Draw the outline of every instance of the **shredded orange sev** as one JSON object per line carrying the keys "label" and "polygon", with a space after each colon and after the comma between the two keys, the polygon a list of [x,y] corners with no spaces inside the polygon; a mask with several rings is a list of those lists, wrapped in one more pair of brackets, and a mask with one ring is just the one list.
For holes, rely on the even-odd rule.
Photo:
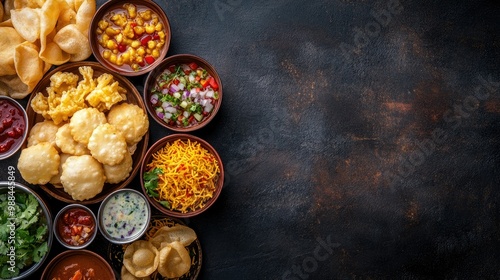
{"label": "shredded orange sev", "polygon": [[198,142],[194,141],[177,139],[174,143],[169,143],[152,155],[153,161],[146,166],[151,170],[155,168],[160,168],[164,171],[159,176],[157,191],[159,195],[157,201],[165,201],[169,202],[171,209],[183,213],[202,208],[205,204],[214,194],[216,187],[216,183],[220,172],[218,162],[214,155],[204,148]]}

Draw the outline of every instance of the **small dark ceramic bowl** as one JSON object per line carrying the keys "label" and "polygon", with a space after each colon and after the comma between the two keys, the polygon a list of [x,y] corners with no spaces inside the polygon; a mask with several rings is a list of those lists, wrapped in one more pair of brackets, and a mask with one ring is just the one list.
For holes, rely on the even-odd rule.
{"label": "small dark ceramic bowl", "polygon": [[0,106],[1,112],[0,114],[2,122],[0,122],[0,133],[2,140],[5,136],[7,139],[0,141],[0,160],[2,160],[10,157],[18,151],[22,146],[28,135],[28,117],[25,109],[15,100],[7,96],[0,96]]}
{"label": "small dark ceramic bowl", "polygon": [[[224,170],[221,158],[215,149],[206,141],[198,137],[188,134],[172,134],[159,140],[150,147],[145,156],[141,165],[140,175],[142,179],[140,179],[142,190],[148,200],[154,208],[167,215],[172,217],[183,218],[193,217],[202,213],[212,206],[218,198],[222,190],[224,179]],[[199,143],[201,147],[205,149],[214,156],[217,162],[219,170],[219,173],[216,179],[215,186],[215,190],[213,193],[211,198],[204,203],[203,207],[184,213],[164,207],[162,204],[148,194],[145,185],[144,174],[149,171],[148,165],[152,160],[155,153],[166,146],[168,143],[172,143],[179,139],[184,142],[190,141],[192,143]]]}
{"label": "small dark ceramic bowl", "polygon": [[[164,127],[173,131],[182,133],[189,132],[199,129],[207,125],[216,115],[222,103],[223,91],[221,79],[215,68],[204,59],[198,56],[190,54],[180,54],[168,57],[158,65],[148,74],[144,88],[144,101],[148,112],[155,121]],[[217,88],[215,89],[210,86],[207,87],[208,91],[217,92],[216,96],[211,104],[212,108],[211,112],[203,114],[203,119],[187,126],[180,125],[171,121],[167,121],[165,116],[168,112],[164,109],[165,112],[159,112],[156,110],[160,107],[158,102],[154,106],[152,100],[154,100],[153,95],[158,91],[162,91],[166,94],[169,89],[163,89],[160,80],[161,75],[167,71],[173,70],[171,66],[188,65],[193,62],[199,67],[203,68],[215,81]],[[186,104],[194,104],[196,100],[190,92],[186,89],[178,91],[183,93],[181,99],[189,101]],[[176,95],[170,89],[169,95]],[[186,67],[186,71],[193,71],[191,70]],[[178,110],[180,105],[175,106]],[[204,105],[203,113],[206,107]]]}
{"label": "small dark ceramic bowl", "polygon": [[[95,239],[98,229],[97,220],[93,212],[86,206],[79,204],[71,204],[64,207],[59,211],[54,220],[54,227],[53,231],[56,238],[60,244],[69,249],[82,249],[88,246]],[[75,240],[70,243],[66,242],[61,234],[64,226],[69,228],[73,225],[81,232],[80,236],[84,239]],[[77,218],[79,214],[81,218]],[[88,227],[88,230],[84,229]]]}
{"label": "small dark ceramic bowl", "polygon": [[[162,8],[156,3],[150,0],[110,0],[102,5],[96,12],[90,25],[89,32],[89,39],[94,56],[102,65],[110,70],[125,76],[138,76],[146,73],[157,66],[165,57],[169,48],[171,37],[171,32],[169,20]],[[115,54],[118,61],[120,56],[124,58],[123,54],[128,53],[133,41],[141,43],[135,49],[137,54],[141,46],[147,51],[149,41],[163,44],[161,48],[158,48],[158,53],[154,55],[150,54],[154,62],[146,58],[147,54],[142,55],[144,62],[135,62],[125,63],[120,66],[105,58],[103,45],[106,45],[108,41],[113,41],[110,46],[116,50]],[[114,24],[110,21],[110,13],[118,14],[118,13],[127,15],[129,22],[140,27],[150,23],[152,19],[141,20],[145,24],[141,24],[139,11],[149,10],[158,16],[159,21],[162,25],[164,29],[150,33],[143,31],[135,31],[136,26],[129,32],[123,31],[121,37],[113,31],[107,33],[106,29],[111,27],[115,30],[126,30],[118,25]],[[133,18],[128,16],[131,15],[123,5],[131,4],[137,7],[137,15]],[[100,43],[103,33],[108,36],[110,40],[103,40],[103,44]],[[137,69],[133,69],[132,63],[140,64]],[[158,33],[164,31],[164,37],[160,39]],[[103,19],[110,24],[101,25]],[[124,41],[131,40],[128,44]],[[97,30],[105,30],[102,33]],[[130,33],[130,37],[125,36]],[[126,27],[127,25],[121,25]]]}

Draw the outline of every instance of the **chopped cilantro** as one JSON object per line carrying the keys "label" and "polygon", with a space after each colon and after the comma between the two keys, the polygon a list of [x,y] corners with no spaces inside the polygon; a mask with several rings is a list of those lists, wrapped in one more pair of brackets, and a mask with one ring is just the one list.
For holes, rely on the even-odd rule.
{"label": "chopped cilantro", "polygon": [[148,195],[155,198],[159,196],[157,189],[159,176],[158,175],[163,173],[163,170],[160,168],[155,168],[145,173],[143,177],[144,183],[145,188]]}
{"label": "chopped cilantro", "polygon": [[[0,215],[0,261],[2,265],[0,272],[0,279],[10,279],[20,274],[24,270],[33,264],[39,262],[48,253],[48,246],[47,242],[48,232],[47,221],[43,215],[39,204],[36,198],[31,194],[16,192],[14,210],[15,216],[11,217],[10,211],[3,211]],[[8,209],[8,193],[0,194],[0,208]],[[11,247],[15,247],[15,266],[13,270],[8,262],[11,258],[7,255],[10,251]],[[9,239],[12,230],[15,230],[15,239]],[[11,221],[16,226],[12,227]]]}
{"label": "chopped cilantro", "polygon": [[[159,176],[159,174],[163,174],[163,169],[157,167],[145,173],[144,172],[143,178],[144,182],[144,186],[146,190],[147,194],[151,197],[156,198],[160,197],[157,191]],[[169,202],[165,201],[158,201],[160,204],[169,209],[170,209],[170,205]]]}

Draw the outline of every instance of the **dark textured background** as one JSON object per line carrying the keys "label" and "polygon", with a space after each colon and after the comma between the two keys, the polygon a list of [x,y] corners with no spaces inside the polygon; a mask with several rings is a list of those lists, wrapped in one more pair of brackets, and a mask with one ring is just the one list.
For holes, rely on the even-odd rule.
{"label": "dark textured background", "polygon": [[[218,70],[224,85],[223,105],[213,123],[194,134],[208,141],[220,152],[227,174],[224,190],[216,204],[202,215],[185,221],[197,232],[203,248],[203,266],[199,279],[500,279],[500,169],[500,21],[500,2],[491,0],[467,1],[351,1],[347,0],[279,1],[210,0],[206,1],[158,1],[170,19],[173,37],[168,55],[190,53],[204,57]],[[170,133],[152,122],[150,143]],[[6,166],[17,161],[13,159],[3,161],[2,179],[6,179]],[[131,79],[141,91],[145,77]],[[61,248],[56,243],[52,255]],[[137,180],[130,187],[139,188]],[[55,212],[61,205],[53,203]]]}

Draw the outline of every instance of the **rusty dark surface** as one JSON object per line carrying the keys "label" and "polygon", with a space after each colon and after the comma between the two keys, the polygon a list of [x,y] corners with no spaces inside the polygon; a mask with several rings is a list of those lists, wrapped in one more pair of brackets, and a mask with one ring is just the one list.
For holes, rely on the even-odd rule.
{"label": "rusty dark surface", "polygon": [[[218,70],[224,85],[223,105],[213,123],[194,134],[208,141],[220,152],[227,174],[224,188],[217,203],[202,215],[184,221],[197,231],[203,250],[203,265],[199,279],[500,279],[500,2],[491,0],[465,1],[324,1],[267,1],[211,0],[207,1],[158,1],[170,19],[173,37],[169,54],[190,53],[204,57]],[[151,121],[150,144],[170,133]],[[2,180],[7,178],[7,165],[16,165],[16,158],[3,161]],[[131,79],[141,91],[145,76]],[[106,246],[102,240],[90,248],[99,252]],[[56,212],[62,204],[47,198]],[[51,255],[62,249],[56,243]],[[140,188],[136,179],[130,187]]]}

